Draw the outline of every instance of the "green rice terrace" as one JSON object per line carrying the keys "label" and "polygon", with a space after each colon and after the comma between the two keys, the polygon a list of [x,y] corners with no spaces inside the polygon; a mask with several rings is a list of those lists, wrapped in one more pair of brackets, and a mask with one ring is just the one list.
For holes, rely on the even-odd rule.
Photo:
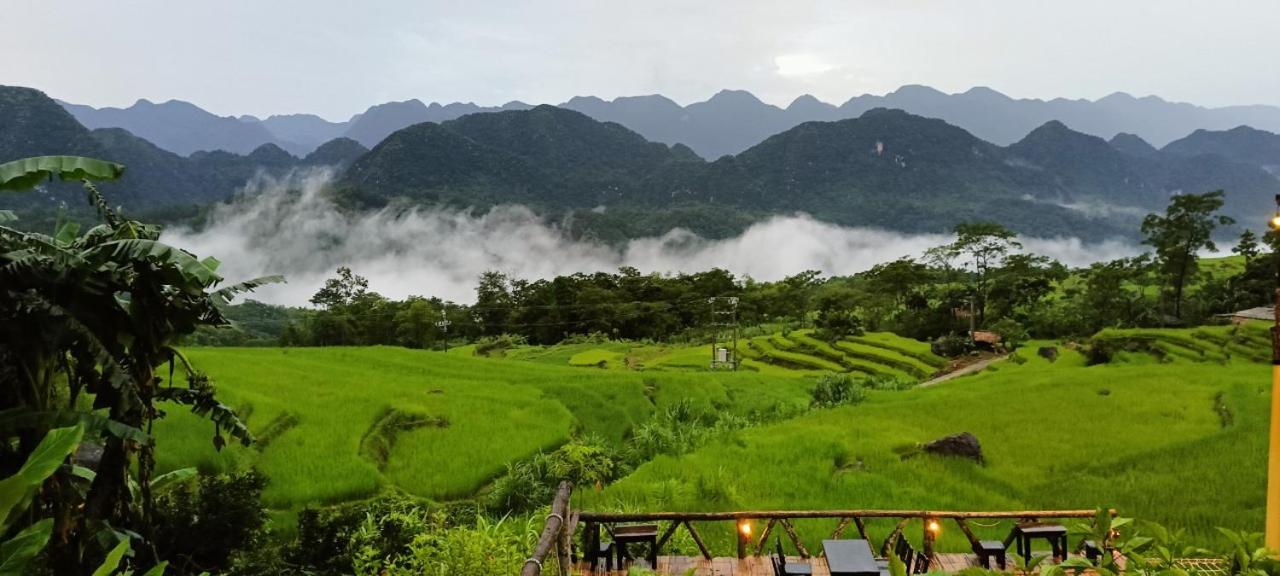
{"label": "green rice terrace", "polygon": [[[744,360],[740,371],[709,371],[710,347],[600,342],[509,348],[498,357],[478,357],[470,347],[444,353],[385,347],[294,349],[195,348],[187,351],[192,361],[217,378],[220,396],[242,414],[258,441],[251,449],[212,450],[206,424],[180,410],[156,425],[167,441],[159,448],[159,472],[192,464],[209,471],[254,465],[270,479],[263,499],[285,519],[307,505],[360,500],[391,491],[442,503],[484,498],[513,463],[555,450],[575,437],[590,436],[621,446],[636,442],[648,424],[679,410],[717,423],[732,422],[685,452],[653,454],[612,484],[575,490],[574,508],[598,511],[689,511],[799,509],[1053,510],[1107,506],[1212,538],[1216,526],[1243,528],[1262,524],[1269,372],[1265,328],[1249,326],[1103,331],[1088,343],[1030,342],[1012,359],[996,361],[977,373],[928,387],[913,387],[949,367],[923,343],[878,332],[827,343],[802,330],[743,338],[739,347]],[[811,406],[817,377],[832,371],[873,383],[864,402],[827,409]],[[918,445],[960,431],[980,439],[984,463],[922,454]],[[709,548],[727,555],[734,545],[733,526],[707,525],[702,534]],[[815,548],[826,523],[797,520],[797,531]],[[940,549],[963,550],[963,536],[953,529],[940,536]],[[668,545],[675,552],[694,549],[686,535]],[[976,528],[983,534],[1008,531],[1007,525]],[[870,531],[887,532],[893,525],[871,522]]]}

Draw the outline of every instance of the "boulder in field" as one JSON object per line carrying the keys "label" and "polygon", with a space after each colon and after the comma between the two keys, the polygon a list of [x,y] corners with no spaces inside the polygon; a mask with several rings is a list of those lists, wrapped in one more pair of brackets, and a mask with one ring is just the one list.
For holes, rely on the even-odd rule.
{"label": "boulder in field", "polygon": [[922,450],[927,453],[971,459],[979,463],[984,463],[984,458],[979,440],[972,434],[967,432],[951,435],[927,443],[922,446]]}
{"label": "boulder in field", "polygon": [[1038,355],[1046,359],[1051,363],[1055,362],[1059,355],[1057,347],[1047,346],[1038,348]]}

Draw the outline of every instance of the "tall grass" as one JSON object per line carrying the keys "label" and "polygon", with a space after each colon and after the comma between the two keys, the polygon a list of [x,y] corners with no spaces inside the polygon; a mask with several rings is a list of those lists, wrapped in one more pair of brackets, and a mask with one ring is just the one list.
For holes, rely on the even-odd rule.
{"label": "tall grass", "polygon": [[[652,510],[881,508],[985,510],[1116,507],[1124,513],[1190,529],[1194,536],[1212,538],[1211,526],[1261,529],[1266,447],[1267,367],[1246,362],[1084,366],[1081,355],[1066,350],[1055,364],[1035,356],[1022,365],[1004,363],[999,370],[929,388],[902,392],[873,392],[863,405],[819,411],[742,433],[732,442],[717,443],[681,457],[659,457],[601,494],[584,495],[586,507],[607,508],[620,504]],[[903,459],[894,449],[966,430],[981,440],[988,464],[926,456]],[[714,538],[732,551],[732,526],[707,526]],[[1225,428],[1214,404],[1217,393],[1236,417]],[[713,502],[697,496],[710,479],[724,483]],[[814,521],[806,535],[812,547],[831,524]],[[942,544],[955,550],[966,547],[951,529]],[[1008,524],[984,530],[989,536],[1004,537]]]}

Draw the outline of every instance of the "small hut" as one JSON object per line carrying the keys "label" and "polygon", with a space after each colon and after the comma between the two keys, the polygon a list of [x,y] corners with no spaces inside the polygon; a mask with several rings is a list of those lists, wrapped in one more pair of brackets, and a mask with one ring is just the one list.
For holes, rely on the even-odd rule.
{"label": "small hut", "polygon": [[1232,324],[1239,325],[1251,320],[1258,320],[1272,322],[1275,320],[1275,311],[1274,307],[1268,306],[1257,307],[1230,313],[1215,315],[1222,318],[1228,318]]}

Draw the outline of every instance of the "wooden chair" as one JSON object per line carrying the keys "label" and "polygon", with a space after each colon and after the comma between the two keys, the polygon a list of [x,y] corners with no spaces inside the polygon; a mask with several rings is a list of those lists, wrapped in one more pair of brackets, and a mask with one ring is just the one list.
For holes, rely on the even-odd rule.
{"label": "wooden chair", "polygon": [[1082,541],[1080,547],[1088,561],[1096,565],[1098,564],[1102,556],[1102,551],[1095,541],[1086,539]]}
{"label": "wooden chair", "polygon": [[779,536],[775,541],[776,545],[776,555],[772,558],[773,562],[774,572],[776,576],[809,576],[813,574],[811,565],[804,563],[787,563]]}
{"label": "wooden chair", "polygon": [[916,552],[909,542],[903,537],[899,537],[895,545],[895,554],[903,563],[908,574],[920,574],[928,572],[929,566],[929,559],[924,554]]}
{"label": "wooden chair", "polygon": [[[584,551],[591,572],[595,572],[601,559],[604,560],[606,572],[612,572],[614,563],[614,551],[610,542],[595,542],[593,548]],[[622,563],[620,559],[619,564],[620,569]]]}
{"label": "wooden chair", "polygon": [[1006,569],[1007,563],[1007,549],[1004,542],[996,540],[980,540],[973,545],[973,551],[977,555],[982,568],[991,569],[991,558],[995,558],[1000,569],[1002,570]]}

